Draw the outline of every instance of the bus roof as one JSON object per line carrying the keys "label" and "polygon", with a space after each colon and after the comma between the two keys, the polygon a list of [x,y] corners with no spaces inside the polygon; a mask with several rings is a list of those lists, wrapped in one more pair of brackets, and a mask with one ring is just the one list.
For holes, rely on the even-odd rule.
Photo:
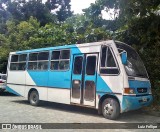
{"label": "bus roof", "polygon": [[37,52],[41,51],[54,50],[63,49],[74,48],[81,47],[94,46],[98,46],[104,44],[104,42],[111,42],[112,44],[113,40],[107,40],[107,41],[93,42],[89,43],[75,44],[68,45],[58,46],[52,47],[42,48],[27,50],[18,51],[14,52],[10,52],[10,54],[15,54],[15,53],[19,54],[24,53]]}

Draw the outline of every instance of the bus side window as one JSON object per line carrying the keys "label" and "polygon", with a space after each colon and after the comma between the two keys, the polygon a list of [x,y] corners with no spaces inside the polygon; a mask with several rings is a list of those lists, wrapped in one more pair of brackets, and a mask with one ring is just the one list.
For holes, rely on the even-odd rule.
{"label": "bus side window", "polygon": [[87,59],[86,74],[89,75],[95,75],[96,61],[96,56],[88,56]]}
{"label": "bus side window", "polygon": [[29,56],[28,66],[28,70],[37,70],[37,65],[38,53],[30,53]]}
{"label": "bus side window", "polygon": [[103,46],[101,52],[102,52],[101,55],[101,62],[100,73],[103,74],[109,74],[107,75],[117,74],[119,73],[118,64],[116,63],[116,59],[115,59],[111,48],[106,46]]}
{"label": "bus side window", "polygon": [[77,56],[76,58],[75,56],[74,67],[73,73],[76,74],[81,74],[82,70],[83,57],[81,56]]}
{"label": "bus side window", "polygon": [[108,51],[107,58],[107,67],[116,67],[116,64],[112,53],[111,52],[110,48]]}
{"label": "bus side window", "polygon": [[38,55],[38,70],[47,70],[48,68],[49,56],[49,52],[40,52]]}
{"label": "bus side window", "polygon": [[27,54],[21,54],[23,55],[19,55],[19,63],[18,70],[25,70],[26,68],[26,66]]}
{"label": "bus side window", "polygon": [[49,56],[49,52],[45,52],[47,51],[43,52],[35,53],[30,53],[29,55],[28,70],[47,70],[48,68]]}
{"label": "bus side window", "polygon": [[18,70],[18,55],[12,55],[11,57],[10,70]]}
{"label": "bus side window", "polygon": [[56,51],[52,51],[51,63],[50,68],[52,70],[68,70],[69,69],[70,59],[70,50],[54,50]]}
{"label": "bus side window", "polygon": [[20,55],[12,55],[11,57],[10,70],[15,70],[24,71],[26,68],[26,66],[27,54],[22,54]]}
{"label": "bus side window", "polygon": [[11,63],[10,66],[10,70],[18,70],[18,63]]}

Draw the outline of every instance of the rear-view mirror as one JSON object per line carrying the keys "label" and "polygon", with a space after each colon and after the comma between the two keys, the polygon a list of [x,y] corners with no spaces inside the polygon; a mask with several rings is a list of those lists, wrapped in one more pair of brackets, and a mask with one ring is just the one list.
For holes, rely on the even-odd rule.
{"label": "rear-view mirror", "polygon": [[121,55],[122,64],[126,65],[127,63],[127,52],[122,52]]}

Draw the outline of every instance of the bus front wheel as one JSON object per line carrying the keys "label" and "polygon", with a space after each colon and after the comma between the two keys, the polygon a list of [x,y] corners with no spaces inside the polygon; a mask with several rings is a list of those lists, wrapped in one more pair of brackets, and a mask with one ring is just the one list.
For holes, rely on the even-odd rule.
{"label": "bus front wheel", "polygon": [[102,111],[103,115],[105,118],[113,120],[118,118],[120,114],[120,108],[119,104],[117,100],[113,98],[107,98],[103,101],[102,106]]}
{"label": "bus front wheel", "polygon": [[37,91],[35,90],[31,92],[29,97],[29,101],[31,105],[36,106],[40,105],[39,104],[39,95]]}

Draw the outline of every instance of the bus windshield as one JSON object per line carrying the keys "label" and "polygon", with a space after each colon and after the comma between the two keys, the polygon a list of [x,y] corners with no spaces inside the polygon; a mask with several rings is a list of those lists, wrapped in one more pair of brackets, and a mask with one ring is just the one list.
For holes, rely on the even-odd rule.
{"label": "bus windshield", "polygon": [[126,51],[127,53],[127,65],[125,65],[125,69],[128,76],[139,77],[148,78],[148,76],[144,65],[141,59],[135,50],[125,44],[116,42],[116,45],[120,54],[122,51]]}

